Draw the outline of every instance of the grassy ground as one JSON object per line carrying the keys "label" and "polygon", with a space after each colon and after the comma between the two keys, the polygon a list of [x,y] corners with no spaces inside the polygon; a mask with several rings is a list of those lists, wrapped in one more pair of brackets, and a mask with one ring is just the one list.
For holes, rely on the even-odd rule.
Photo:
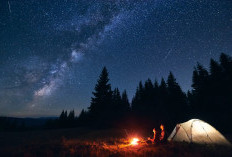
{"label": "grassy ground", "polygon": [[135,136],[142,137],[141,135],[136,135],[133,131],[117,130],[105,130],[91,131],[87,129],[77,129],[70,129],[48,130],[37,131],[17,132],[0,132],[0,157],[9,156],[23,156],[27,157],[34,156],[62,156],[60,157],[67,156],[88,157],[92,156],[101,157],[119,157],[124,156],[128,157],[137,156],[142,156],[146,157],[159,156],[165,157],[166,156],[189,156],[195,157],[208,156],[212,157],[223,156],[232,156],[232,149],[228,147],[216,146],[197,145],[181,143],[170,143],[158,144],[154,145],[150,144],[142,143],[136,146],[130,145],[130,138]]}

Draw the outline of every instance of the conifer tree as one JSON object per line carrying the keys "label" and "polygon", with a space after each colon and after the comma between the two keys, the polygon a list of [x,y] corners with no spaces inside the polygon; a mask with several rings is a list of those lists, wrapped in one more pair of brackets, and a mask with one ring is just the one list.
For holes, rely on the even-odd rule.
{"label": "conifer tree", "polygon": [[65,119],[64,116],[65,118],[64,111],[63,109],[62,112],[59,118],[59,120],[61,120]]}
{"label": "conifer tree", "polygon": [[112,96],[111,85],[109,82],[108,72],[106,68],[105,66],[102,71],[95,87],[95,91],[93,92],[93,96],[91,100],[91,104],[89,108],[89,113],[94,124],[94,121],[98,121],[98,123],[102,123],[103,126],[105,122],[106,123],[107,123],[106,121],[110,120],[112,113],[113,113],[112,108]]}
{"label": "conifer tree", "polygon": [[157,79],[156,81],[155,79],[154,87],[156,90],[159,86]]}
{"label": "conifer tree", "polygon": [[120,92],[118,88],[115,88],[112,94],[112,109],[114,112],[113,111],[111,115],[112,117],[112,121],[114,121],[114,122],[118,120],[122,113],[121,101],[121,97]]}
{"label": "conifer tree", "polygon": [[212,78],[219,79],[220,76],[222,72],[222,69],[218,62],[217,62],[213,59],[211,59],[210,62],[210,73]]}
{"label": "conifer tree", "polygon": [[196,68],[197,67],[194,67],[192,79],[192,87],[194,92],[198,92],[199,88],[200,88],[199,85],[199,77],[198,72]]}
{"label": "conifer tree", "polygon": [[68,115],[67,110],[64,112],[64,120],[67,120]]}
{"label": "conifer tree", "polygon": [[209,74],[208,73],[208,72],[202,65],[198,63],[197,67],[199,79],[199,83],[202,85],[206,83],[208,79]]}
{"label": "conifer tree", "polygon": [[70,121],[73,121],[75,118],[75,114],[74,110],[71,110],[69,113],[68,117],[66,118]]}
{"label": "conifer tree", "polygon": [[132,111],[137,114],[141,111],[142,106],[143,102],[144,88],[141,80],[139,83],[139,86],[137,87],[135,95],[132,100]]}
{"label": "conifer tree", "polygon": [[224,70],[224,71],[229,72],[227,73],[231,75],[232,73],[232,58],[229,56],[223,53],[220,55],[220,63],[222,67]]}
{"label": "conifer tree", "polygon": [[85,116],[86,118],[86,114],[87,114],[85,110],[83,108],[81,112],[82,113],[80,113],[78,118],[80,119],[84,119]]}
{"label": "conifer tree", "polygon": [[170,71],[167,82],[168,86],[167,88],[168,92],[168,96],[169,112],[170,116],[171,116],[174,123],[178,122],[184,119],[185,119],[186,114],[187,110],[187,106],[186,97],[184,93],[178,83],[177,83],[175,78],[171,71]]}
{"label": "conifer tree", "polygon": [[118,88],[115,88],[112,95],[112,99],[113,103],[117,106],[118,105],[121,103],[121,97],[120,92]]}
{"label": "conifer tree", "polygon": [[130,105],[127,94],[126,90],[124,90],[122,94],[122,99],[121,100],[122,106],[122,110],[124,113],[128,113],[130,110]]}

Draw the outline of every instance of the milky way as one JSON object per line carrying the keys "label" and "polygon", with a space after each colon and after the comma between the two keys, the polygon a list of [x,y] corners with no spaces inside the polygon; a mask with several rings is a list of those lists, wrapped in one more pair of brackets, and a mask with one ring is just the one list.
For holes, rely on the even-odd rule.
{"label": "milky way", "polygon": [[126,89],[131,99],[140,80],[144,80],[148,78],[160,80],[162,76],[166,78],[169,71],[173,71],[184,92],[191,88],[191,78],[193,67],[198,61],[207,67],[211,58],[217,59],[221,52],[232,55],[232,2],[220,0],[216,1],[175,0],[131,1],[87,1],[83,0],[45,1],[24,0],[19,1],[11,0],[1,2],[0,13],[0,115],[15,116],[51,116],[58,115],[62,109],[74,109],[78,114],[81,109],[89,106],[92,91],[103,66],[108,68],[112,85],[122,90]]}

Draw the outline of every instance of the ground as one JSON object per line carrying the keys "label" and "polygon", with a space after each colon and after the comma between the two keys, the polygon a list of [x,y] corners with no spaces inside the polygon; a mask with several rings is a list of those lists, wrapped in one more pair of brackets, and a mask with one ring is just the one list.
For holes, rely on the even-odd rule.
{"label": "ground", "polygon": [[8,156],[23,156],[28,157],[33,156],[67,156],[88,157],[92,156],[97,157],[119,157],[124,156],[128,157],[133,156],[149,156],[147,157],[156,156],[190,156],[195,157],[208,156],[212,157],[215,156],[232,156],[232,150],[230,147],[214,146],[199,145],[183,143],[173,143],[167,142],[159,144],[153,144],[141,143],[138,145],[134,146],[130,144],[130,139],[135,136],[145,139],[146,138],[139,135],[132,131],[126,130],[119,130],[115,129],[107,130],[93,130],[81,128],[76,129],[65,129],[32,131],[16,132],[0,132],[0,151],[1,157]]}

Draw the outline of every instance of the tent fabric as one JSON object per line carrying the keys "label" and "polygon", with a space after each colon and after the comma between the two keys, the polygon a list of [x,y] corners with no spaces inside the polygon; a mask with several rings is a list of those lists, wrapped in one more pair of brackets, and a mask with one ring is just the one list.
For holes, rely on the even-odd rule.
{"label": "tent fabric", "polygon": [[176,126],[169,137],[168,136],[168,141],[188,142],[189,143],[209,144],[227,145],[231,145],[229,141],[217,130],[214,127],[203,121],[198,119],[192,119],[188,121],[183,123],[177,124]]}

